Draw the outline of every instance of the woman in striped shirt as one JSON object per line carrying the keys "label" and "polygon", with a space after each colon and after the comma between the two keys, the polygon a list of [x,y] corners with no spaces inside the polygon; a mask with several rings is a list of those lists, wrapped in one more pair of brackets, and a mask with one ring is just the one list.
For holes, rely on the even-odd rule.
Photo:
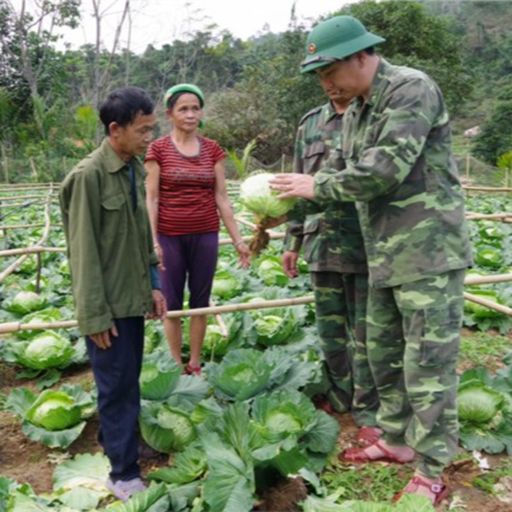
{"label": "woman in striped shirt", "polygon": [[[203,114],[204,98],[202,91],[193,84],[178,84],[168,90],[163,101],[172,127],[170,133],[154,141],[149,147],[145,160],[147,174],[147,204],[156,251],[161,260],[162,291],[166,298],[168,310],[182,310],[185,283],[187,279],[190,292],[189,307],[196,308],[208,306],[211,289],[217,261],[219,221],[220,215],[238,253],[241,265],[246,268],[249,264],[249,249],[242,239],[235,221],[225,184],[224,167],[225,153],[215,141],[201,136],[197,132]],[[190,325],[190,359],[185,368],[187,373],[200,374],[200,354],[206,328],[207,316],[193,316]],[[164,328],[172,355],[178,363],[182,365],[182,332],[180,318],[164,320]]]}

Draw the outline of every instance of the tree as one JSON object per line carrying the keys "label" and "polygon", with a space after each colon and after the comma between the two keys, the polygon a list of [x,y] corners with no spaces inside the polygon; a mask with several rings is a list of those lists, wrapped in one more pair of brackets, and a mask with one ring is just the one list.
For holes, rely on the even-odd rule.
{"label": "tree", "polygon": [[512,125],[510,120],[512,119],[512,87],[507,80],[496,97],[496,101],[487,119],[484,123],[479,134],[473,140],[472,153],[481,158],[489,164],[496,165],[499,156],[512,150]]}
{"label": "tree", "polygon": [[442,90],[450,112],[455,113],[463,110],[464,100],[470,96],[472,89],[472,75],[464,68],[463,53],[463,37],[454,19],[430,14],[424,6],[416,1],[404,0],[391,0],[384,2],[377,2],[373,0],[367,0],[341,9],[337,14],[350,14],[360,19],[368,29],[386,38],[385,42],[379,46],[379,52],[395,64],[410,66],[421,69],[434,78]]}

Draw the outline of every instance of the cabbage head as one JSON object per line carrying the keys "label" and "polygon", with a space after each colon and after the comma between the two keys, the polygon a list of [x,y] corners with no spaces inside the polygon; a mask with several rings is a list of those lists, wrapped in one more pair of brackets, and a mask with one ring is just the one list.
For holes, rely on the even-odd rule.
{"label": "cabbage head", "polygon": [[74,355],[74,350],[72,344],[68,339],[50,331],[46,331],[31,340],[26,346],[24,350],[19,356],[19,362],[27,367],[40,370],[67,366],[71,361]]}
{"label": "cabbage head", "polygon": [[149,400],[163,400],[169,397],[172,391],[175,387],[183,370],[177,364],[173,365],[160,365],[156,362],[147,361],[143,363],[140,378],[140,389],[142,398]]}
{"label": "cabbage head", "polygon": [[284,286],[288,284],[289,279],[283,269],[281,261],[279,257],[271,255],[265,255],[260,260],[258,264],[257,271],[258,276],[266,286]]}
{"label": "cabbage head", "polygon": [[457,399],[458,409],[459,421],[474,424],[485,424],[491,421],[498,413],[503,403],[503,399],[502,395],[483,383],[476,382],[474,383],[468,382],[468,384],[459,388]]}
{"label": "cabbage head", "polygon": [[14,296],[10,303],[5,307],[10,311],[19,315],[25,315],[34,311],[39,310],[45,307],[46,301],[45,299],[36,293],[31,291],[21,291]]}
{"label": "cabbage head", "polygon": [[222,356],[226,354],[230,340],[229,337],[225,336],[222,330],[219,325],[213,324],[209,324],[206,328],[205,338],[203,343],[202,350],[205,355],[214,357],[215,356]]}
{"label": "cabbage head", "polygon": [[297,326],[297,320],[294,313],[291,309],[279,309],[269,312],[265,311],[252,314],[253,320],[253,328],[256,334],[256,339],[257,343],[267,346],[285,344],[296,330]]}
{"label": "cabbage head", "polygon": [[266,360],[264,352],[253,349],[236,349],[228,352],[220,364],[214,365],[209,369],[208,374],[209,381],[213,384],[215,390],[228,399],[237,400],[245,400],[258,394],[266,388],[269,382],[274,367]]}
{"label": "cabbage head", "polygon": [[242,285],[235,275],[234,275],[226,269],[218,269],[215,274],[212,289],[212,294],[217,297],[223,300],[228,300],[236,296],[242,290]]}
{"label": "cabbage head", "polygon": [[62,391],[57,391],[47,390],[42,392],[26,413],[26,419],[32,424],[50,431],[55,431],[67,429],[77,424],[81,421],[81,408],[70,395]]}
{"label": "cabbage head", "polygon": [[287,213],[294,205],[296,200],[292,198],[288,199],[277,199],[277,192],[270,190],[269,181],[275,176],[271,173],[255,171],[258,173],[250,176],[241,184],[240,191],[240,200],[243,205],[260,219],[267,217],[277,218]]}
{"label": "cabbage head", "polygon": [[139,419],[140,431],[145,442],[152,448],[157,451],[164,453],[169,453],[172,451],[181,451],[191,442],[196,438],[196,432],[195,427],[190,418],[188,413],[180,409],[165,404],[155,403],[147,403],[143,405]]}

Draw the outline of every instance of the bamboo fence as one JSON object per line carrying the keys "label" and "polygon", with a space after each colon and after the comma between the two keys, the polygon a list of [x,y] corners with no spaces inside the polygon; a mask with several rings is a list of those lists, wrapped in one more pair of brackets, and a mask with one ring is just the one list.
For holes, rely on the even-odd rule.
{"label": "bamboo fence", "polygon": [[[297,306],[314,302],[314,298],[311,294],[307,296],[285,299],[265,300],[234,304],[228,304],[220,306],[213,306],[188,310],[167,311],[167,318],[175,318],[210,315],[208,314],[219,315],[226,313],[230,313],[271,308]],[[0,324],[0,334],[4,334],[26,330],[42,330],[65,329],[74,328],[78,325],[76,320],[67,320],[69,321],[31,323],[11,322]]]}
{"label": "bamboo fence", "polygon": [[[1,250],[0,253],[0,257],[14,256],[35,254],[45,252],[58,252],[62,253],[66,252],[66,247],[49,247],[41,245],[39,240],[39,242],[33,246],[25,248],[20,248]],[[271,239],[283,239],[286,233],[271,233],[270,236]],[[232,240],[229,238],[219,239],[219,245],[225,245],[232,244]],[[243,236],[242,239],[246,242],[252,241],[252,236]]]}
{"label": "bamboo fence", "polygon": [[[229,313],[270,308],[287,307],[312,303],[314,302],[314,295],[305,296],[286,299],[264,300],[254,302],[231,304],[186,310],[171,311],[167,312],[167,318],[177,318],[208,315],[220,315]],[[26,330],[42,330],[63,329],[76,328],[77,324],[76,320],[67,320],[69,321],[31,323],[11,322],[0,324],[0,334],[4,334]],[[465,280],[466,285],[486,284],[512,281],[512,274],[502,274],[491,276],[468,276]],[[482,305],[512,317],[512,308],[488,300],[470,293],[464,293],[465,299]]]}
{"label": "bamboo fence", "polygon": [[[45,226],[44,230],[41,237],[36,245],[39,246],[45,243],[49,235],[50,231],[51,220],[50,216],[51,198],[53,189],[51,186],[48,194],[44,210]],[[9,275],[17,269],[28,257],[30,253],[24,253],[17,259],[13,262],[5,269],[0,273],[0,283]]]}
{"label": "bamboo fence", "polygon": [[500,187],[478,186],[473,186],[465,185],[464,184],[463,189],[468,191],[483,192],[494,192],[498,193],[505,192],[512,192],[512,188],[508,187]]}

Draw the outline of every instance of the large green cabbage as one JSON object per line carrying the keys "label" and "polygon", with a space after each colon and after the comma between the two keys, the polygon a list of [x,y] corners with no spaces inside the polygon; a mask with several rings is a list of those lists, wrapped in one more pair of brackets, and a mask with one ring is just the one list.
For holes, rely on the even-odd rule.
{"label": "large green cabbage", "polygon": [[163,400],[167,398],[175,387],[180,377],[182,370],[177,364],[158,364],[157,362],[147,361],[143,363],[140,378],[140,388],[142,398],[149,400]]}
{"label": "large green cabbage", "polygon": [[259,172],[250,176],[241,184],[240,191],[240,199],[243,205],[261,219],[267,217],[277,218],[288,212],[295,205],[295,199],[278,199],[276,192],[270,189],[269,181],[273,178],[273,174],[264,172]]}
{"label": "large green cabbage", "polygon": [[37,395],[28,389],[17,388],[12,391],[6,401],[6,409],[14,413],[23,421],[22,428],[23,433],[30,439],[43,444],[51,448],[66,448],[80,435],[86,424],[85,420],[93,414],[95,409],[95,401],[91,394],[84,391],[80,386],[65,384],[58,390],[46,390]]}
{"label": "large green cabbage", "polygon": [[223,268],[216,270],[212,287],[212,294],[217,297],[224,300],[228,300],[236,296],[242,290],[242,285],[235,275],[228,270]]}
{"label": "large green cabbage", "polygon": [[27,367],[40,370],[50,368],[63,367],[69,364],[74,354],[73,346],[69,340],[51,331],[46,331],[31,340],[26,346],[23,352],[19,354],[19,359],[22,364]]}
{"label": "large green cabbage", "polygon": [[152,403],[148,403],[143,405],[139,419],[140,430],[143,438],[148,445],[157,451],[164,453],[183,450],[196,436],[195,428],[188,414],[182,410],[165,404]]}
{"label": "large green cabbage", "polygon": [[19,315],[25,315],[31,312],[42,309],[46,305],[46,300],[42,297],[36,293],[31,291],[22,291],[17,294],[14,297],[5,307],[8,310]]}
{"label": "large green cabbage", "polygon": [[42,392],[27,412],[26,417],[33,424],[52,431],[65,429],[80,422],[81,418],[81,413],[80,408],[72,397],[64,392],[47,390]]}
{"label": "large green cabbage", "polygon": [[503,398],[500,393],[496,392],[491,388],[477,382],[473,384],[469,383],[459,389],[457,400],[459,419],[465,422],[476,424],[486,423],[493,419],[498,412],[503,402]]}

